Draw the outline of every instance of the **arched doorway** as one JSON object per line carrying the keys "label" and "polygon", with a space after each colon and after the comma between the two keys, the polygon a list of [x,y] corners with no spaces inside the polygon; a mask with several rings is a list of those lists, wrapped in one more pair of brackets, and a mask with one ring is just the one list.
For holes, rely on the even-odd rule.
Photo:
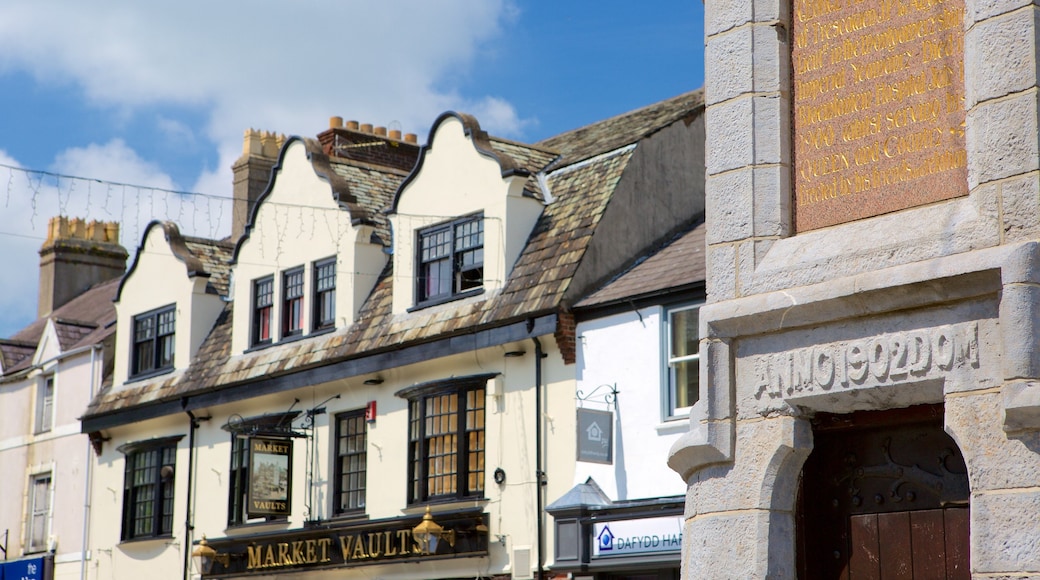
{"label": "arched doorway", "polygon": [[843,415],[819,414],[813,419],[814,447],[804,466],[798,501],[797,526],[799,576],[804,579],[833,579],[852,580],[885,578],[970,579],[969,554],[969,487],[964,460],[955,442],[942,430],[943,405],[923,405],[904,409],[862,412]]}

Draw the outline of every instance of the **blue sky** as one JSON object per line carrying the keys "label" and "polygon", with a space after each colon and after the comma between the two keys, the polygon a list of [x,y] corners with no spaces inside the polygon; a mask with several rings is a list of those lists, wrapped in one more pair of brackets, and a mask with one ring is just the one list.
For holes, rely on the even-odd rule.
{"label": "blue sky", "polygon": [[[404,0],[386,3],[330,0],[148,3],[126,0],[83,3],[76,0],[5,0],[0,7],[0,166],[0,247],[5,259],[4,275],[0,277],[0,337],[8,337],[35,317],[38,256],[48,218],[60,212],[76,217],[122,221],[122,243],[133,254],[143,225],[152,219],[175,219],[186,233],[214,237],[230,233],[219,204],[184,203],[168,189],[230,197],[232,163],[241,152],[243,130],[250,128],[312,136],[327,128],[330,115],[401,128],[425,140],[430,123],[444,110],[472,112],[490,133],[529,143],[700,87],[703,83],[703,3],[699,0],[569,2],[490,0]],[[24,168],[143,186],[114,188],[101,183],[27,175]]]}

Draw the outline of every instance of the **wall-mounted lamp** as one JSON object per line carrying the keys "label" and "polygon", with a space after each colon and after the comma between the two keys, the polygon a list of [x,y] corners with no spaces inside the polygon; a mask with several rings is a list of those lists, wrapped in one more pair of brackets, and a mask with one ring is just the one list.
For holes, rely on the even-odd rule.
{"label": "wall-mounted lamp", "polygon": [[205,535],[204,535],[192,553],[192,559],[197,570],[203,575],[211,573],[214,562],[220,562],[226,569],[229,564],[229,554],[223,554],[219,553],[208,545]]}
{"label": "wall-mounted lamp", "polygon": [[368,385],[380,385],[385,381],[379,377],[373,377],[363,381],[363,384]]}
{"label": "wall-mounted lamp", "polygon": [[523,350],[516,350],[514,351],[508,351],[504,353],[504,356],[510,358],[523,357],[527,352]]}
{"label": "wall-mounted lamp", "polygon": [[454,547],[455,539],[455,530],[445,530],[433,520],[430,508],[428,505],[421,522],[413,528],[412,533],[415,541],[423,554],[435,554],[441,541],[447,541],[450,546]]}

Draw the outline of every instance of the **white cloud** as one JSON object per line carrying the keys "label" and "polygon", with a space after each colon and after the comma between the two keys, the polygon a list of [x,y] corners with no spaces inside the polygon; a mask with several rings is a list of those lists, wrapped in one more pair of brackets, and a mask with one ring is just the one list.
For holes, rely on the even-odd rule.
{"label": "white cloud", "polygon": [[[122,140],[70,149],[58,154],[51,169],[55,172],[143,185],[144,189],[45,179],[34,186],[30,179],[15,187],[18,196],[6,206],[0,189],[0,210],[15,235],[0,235],[0,249],[24,256],[0,285],[0,311],[25,307],[25,280],[36,280],[37,252],[49,217],[58,214],[122,222],[122,241],[132,253],[142,227],[151,219],[174,219],[185,233],[218,238],[230,232],[229,204],[213,199],[179,196],[154,190],[187,188],[222,197],[231,197],[231,165],[241,152],[243,130],[251,127],[287,134],[314,135],[327,127],[327,118],[334,115],[385,126],[396,121],[404,131],[425,135],[438,113],[449,109],[473,112],[487,131],[505,136],[515,135],[525,122],[507,100],[489,96],[463,96],[442,85],[444,79],[464,70],[518,13],[511,0],[404,0],[383,3],[306,0],[295,2],[264,0],[249,3],[192,1],[159,3],[119,0],[86,3],[75,0],[6,0],[0,4],[0,72],[23,71],[44,82],[81,87],[89,102],[109,110],[130,112],[143,107],[157,109],[156,126],[171,140],[189,145],[206,139],[217,146],[219,166],[201,169],[195,184],[177,184],[157,165],[145,161]],[[208,112],[204,127],[188,127],[161,114],[163,106],[190,107]],[[0,337],[13,332],[0,320]]]}

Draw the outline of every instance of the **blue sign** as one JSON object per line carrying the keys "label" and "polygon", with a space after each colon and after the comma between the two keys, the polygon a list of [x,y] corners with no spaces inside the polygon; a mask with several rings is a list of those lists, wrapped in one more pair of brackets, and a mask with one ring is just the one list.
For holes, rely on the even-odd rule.
{"label": "blue sign", "polygon": [[0,580],[49,580],[49,575],[44,574],[47,567],[44,557],[33,558],[15,561],[9,561],[0,563]]}

